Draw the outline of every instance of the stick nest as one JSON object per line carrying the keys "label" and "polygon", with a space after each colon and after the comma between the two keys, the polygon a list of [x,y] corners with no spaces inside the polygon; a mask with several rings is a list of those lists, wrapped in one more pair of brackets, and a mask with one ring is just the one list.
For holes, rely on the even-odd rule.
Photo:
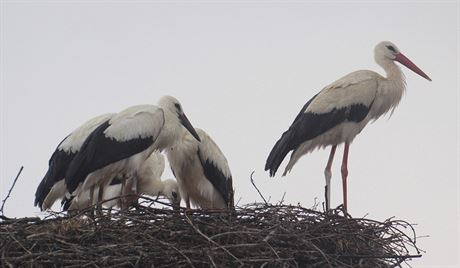
{"label": "stick nest", "polygon": [[78,267],[283,267],[397,267],[420,254],[415,244],[415,232],[412,226],[405,221],[390,219],[383,222],[362,218],[344,217],[342,210],[338,209],[325,213],[297,206],[261,204],[252,204],[237,208],[231,212],[195,210],[191,211],[154,208],[150,202],[127,211],[116,211],[109,215],[85,217],[81,215],[69,216],[62,214],[54,214],[45,219],[33,218],[11,219],[4,217],[0,224],[0,250],[2,267],[59,267],[63,266]]}

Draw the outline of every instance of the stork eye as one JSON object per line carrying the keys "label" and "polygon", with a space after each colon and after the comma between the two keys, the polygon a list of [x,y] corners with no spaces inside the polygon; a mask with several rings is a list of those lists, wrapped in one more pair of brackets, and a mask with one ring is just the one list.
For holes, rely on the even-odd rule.
{"label": "stork eye", "polygon": [[389,50],[395,53],[396,53],[396,50],[393,46],[389,45],[387,46],[386,46]]}
{"label": "stork eye", "polygon": [[179,112],[183,111],[182,110],[181,107],[179,103],[174,103],[174,105]]}
{"label": "stork eye", "polygon": [[172,192],[172,197],[175,199],[177,199],[178,196],[176,192]]}

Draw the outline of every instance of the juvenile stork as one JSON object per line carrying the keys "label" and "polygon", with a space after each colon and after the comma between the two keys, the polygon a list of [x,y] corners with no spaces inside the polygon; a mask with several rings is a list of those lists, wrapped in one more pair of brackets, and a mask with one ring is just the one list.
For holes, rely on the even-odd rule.
{"label": "juvenile stork", "polygon": [[54,152],[49,160],[49,167],[47,172],[37,188],[35,195],[34,205],[40,207],[41,210],[45,210],[50,209],[57,199],[61,199],[65,197],[67,191],[64,180],[66,171],[74,157],[79,152],[82,145],[91,132],[92,132],[99,126],[110,119],[115,114],[103,114],[87,121],[62,140]]}
{"label": "juvenile stork", "polygon": [[218,209],[233,208],[233,199],[232,176],[226,158],[217,145],[205,131],[197,128],[196,131],[202,142],[197,142],[190,134],[184,133],[182,137],[175,145],[165,150],[169,163],[178,183],[181,195],[185,201],[187,209],[190,209],[190,202],[197,207],[205,209]]}
{"label": "juvenile stork", "polygon": [[[164,156],[158,152],[153,152],[141,166],[137,174],[137,180],[129,179],[124,190],[122,189],[123,178],[119,175],[114,178],[104,189],[102,200],[104,200],[102,205],[108,208],[117,207],[121,208],[120,199],[116,199],[123,194],[125,195],[130,194],[134,196],[128,199],[125,205],[129,207],[131,205],[137,203],[137,198],[133,195],[142,194],[156,197],[162,196],[167,198],[172,206],[178,208],[180,205],[181,199],[177,182],[175,180],[169,179],[162,181],[161,179],[165,166]],[[80,210],[88,207],[92,205],[90,199],[90,191],[85,191],[71,201],[68,210]],[[95,200],[100,199],[96,195]],[[137,185],[133,184],[137,181]]]}
{"label": "juvenile stork", "polygon": [[347,211],[347,180],[348,170],[347,166],[349,147],[354,138],[369,122],[377,119],[388,112],[393,111],[400,101],[405,90],[406,83],[404,75],[395,61],[400,63],[424,78],[431,81],[429,77],[405,56],[400,51],[393,43],[385,41],[378,44],[375,48],[375,60],[386,72],[387,78],[375,72],[366,70],[355,71],[328,85],[306,103],[288,130],[284,132],[271,151],[266,162],[265,169],[269,171],[270,176],[274,176],[288,152],[293,151],[284,172],[283,176],[290,171],[299,158],[317,148],[331,145],[331,150],[325,170],[326,188],[326,208],[330,210],[330,191],[331,167],[337,144],[345,143],[341,169],[343,192],[343,202],[344,210]]}
{"label": "juvenile stork", "polygon": [[178,100],[170,96],[165,96],[160,99],[158,106],[150,105],[139,105],[130,107],[117,114],[94,130],[85,141],[82,147],[71,163],[66,173],[65,181],[69,192],[75,195],[79,194],[74,192],[82,182],[79,192],[90,190],[94,186],[99,187],[99,202],[103,196],[104,188],[117,174],[124,174],[130,177],[137,178],[137,172],[146,159],[155,150],[160,151],[167,147],[173,146],[187,129],[199,142],[198,135],[184,113],[181,105]]}

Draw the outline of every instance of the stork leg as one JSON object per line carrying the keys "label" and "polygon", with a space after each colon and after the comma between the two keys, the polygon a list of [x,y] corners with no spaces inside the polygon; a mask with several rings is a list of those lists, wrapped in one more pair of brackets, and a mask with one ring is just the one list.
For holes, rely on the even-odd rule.
{"label": "stork leg", "polygon": [[137,204],[138,206],[139,186],[139,179],[136,171],[134,175],[127,184],[127,188],[126,195],[127,195],[126,200],[125,209],[129,209],[131,207],[136,207]]}
{"label": "stork leg", "polygon": [[89,202],[90,206],[94,205],[93,204],[94,187],[95,186],[92,186],[90,187]]}
{"label": "stork leg", "polygon": [[139,179],[136,171],[136,176],[132,179],[134,179],[132,188],[131,188],[134,195],[135,196],[131,196],[130,199],[128,206],[135,206],[137,205],[139,201],[138,202],[139,190]]}
{"label": "stork leg", "polygon": [[325,197],[326,207],[326,211],[329,211],[330,209],[330,195],[331,185],[330,185],[332,173],[331,172],[331,168],[333,160],[337,145],[333,145],[331,148],[331,149],[327,165],[324,171],[326,183],[325,188]]}
{"label": "stork leg", "polygon": [[134,178],[133,179],[133,185],[131,186],[131,190],[133,191],[135,195],[138,195],[139,183],[139,181],[138,176],[136,171]]}
{"label": "stork leg", "polygon": [[124,205],[125,201],[124,203],[125,196],[124,198],[125,192],[126,182],[127,178],[124,176],[123,175],[122,180],[120,194],[120,198],[118,200],[119,205],[118,205],[120,209],[123,209],[125,204]]}
{"label": "stork leg", "polygon": [[347,169],[348,161],[349,143],[345,143],[343,157],[341,169],[342,176],[343,196],[343,205],[345,214],[347,214],[347,185],[348,167]]}
{"label": "stork leg", "polygon": [[104,186],[102,183],[99,187],[98,193],[98,197],[96,206],[97,212],[99,216],[102,216],[102,204],[103,200]]}
{"label": "stork leg", "polygon": [[[94,200],[95,186],[91,186],[89,192],[89,203],[83,203],[84,205],[81,207],[77,206],[77,207],[79,210],[83,209],[87,207],[90,207],[89,214],[90,212],[90,217],[93,217],[94,215],[94,206],[93,208],[94,202],[93,204]],[[86,200],[84,201],[86,202]]]}
{"label": "stork leg", "polygon": [[191,210],[190,201],[190,200],[188,196],[185,198],[186,208],[187,210]]}

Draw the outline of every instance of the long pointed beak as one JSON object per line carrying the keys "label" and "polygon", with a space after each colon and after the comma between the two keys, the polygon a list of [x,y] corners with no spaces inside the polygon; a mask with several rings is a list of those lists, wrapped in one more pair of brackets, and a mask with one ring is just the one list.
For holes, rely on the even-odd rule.
{"label": "long pointed beak", "polygon": [[179,116],[180,121],[183,126],[187,129],[194,138],[200,142],[202,142],[201,141],[197,133],[192,125],[188,119],[185,114],[183,114]]}
{"label": "long pointed beak", "polygon": [[397,54],[395,60],[399,62],[414,72],[421,76],[430,81],[433,81],[428,76],[410,60],[404,55],[402,53],[398,53],[400,54]]}

